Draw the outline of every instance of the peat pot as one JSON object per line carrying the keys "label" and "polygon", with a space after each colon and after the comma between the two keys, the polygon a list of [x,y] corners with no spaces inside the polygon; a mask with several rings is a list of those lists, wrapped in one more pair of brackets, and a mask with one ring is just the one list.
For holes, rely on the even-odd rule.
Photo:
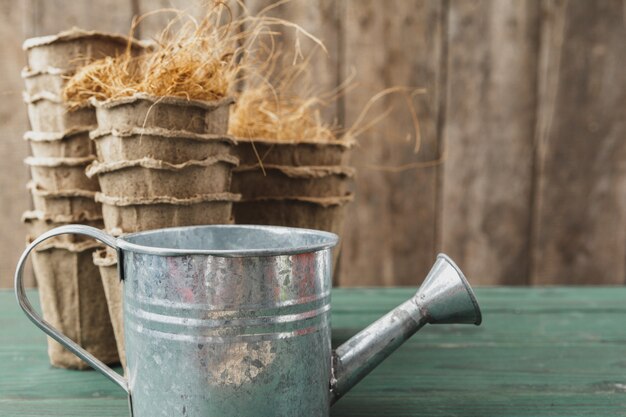
{"label": "peat pot", "polygon": [[[335,234],[315,230],[253,225],[216,225],[161,229],[114,237],[88,226],[66,225],[44,233],[27,248],[18,263],[15,279],[16,296],[22,309],[37,326],[127,392],[132,417],[183,416],[190,417],[271,416],[329,416],[329,407],[426,323],[481,323],[481,315],[474,295],[462,273],[447,256],[441,254],[416,294],[333,351],[331,347],[330,304],[332,262],[331,251],[339,239]],[[27,255],[40,243],[54,236],[69,233],[88,235],[115,249],[118,257],[119,276],[123,282],[123,305],[127,380],[41,319],[26,297],[22,276]]]}

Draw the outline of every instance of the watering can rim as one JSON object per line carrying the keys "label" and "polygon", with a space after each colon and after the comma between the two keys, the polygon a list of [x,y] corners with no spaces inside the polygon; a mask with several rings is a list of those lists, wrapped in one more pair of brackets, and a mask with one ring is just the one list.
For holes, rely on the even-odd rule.
{"label": "watering can rim", "polygon": [[[117,247],[125,251],[144,254],[162,256],[176,256],[203,255],[223,257],[246,257],[291,255],[316,252],[334,247],[339,242],[339,238],[336,234],[320,230],[280,226],[258,225],[216,225],[205,225],[162,228],[128,234],[116,238]],[[286,234],[314,235],[320,238],[320,242],[296,246],[287,245],[273,248],[225,249],[189,249],[149,246],[129,241],[133,238],[170,231],[183,230],[187,231],[193,229],[237,229],[254,230],[270,232],[278,232]]]}
{"label": "watering can rim", "polygon": [[472,303],[474,307],[476,317],[474,323],[475,325],[479,326],[482,322],[482,313],[478,303],[477,299],[473,290],[464,274],[458,266],[449,256],[444,253],[439,253],[437,256],[438,259],[443,259],[453,267],[457,273],[462,283],[465,288]]}

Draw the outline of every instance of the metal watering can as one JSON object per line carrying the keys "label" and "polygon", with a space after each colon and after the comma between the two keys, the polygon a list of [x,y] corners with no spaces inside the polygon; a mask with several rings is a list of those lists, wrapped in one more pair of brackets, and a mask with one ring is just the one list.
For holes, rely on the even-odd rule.
{"label": "metal watering can", "polygon": [[[27,248],[19,260],[15,277],[16,296],[21,307],[34,324],[127,392],[132,417],[177,416],[201,417],[256,416],[327,416],[332,405],[405,341],[427,323],[481,323],[481,315],[475,296],[459,268],[445,255],[439,255],[432,269],[416,294],[333,351],[331,347],[330,306],[332,263],[331,248],[339,242],[336,235],[320,231],[268,226],[198,226],[155,230],[114,238],[95,228],[79,225],[66,225],[44,233]],[[25,294],[22,278],[25,261],[36,245],[50,238],[67,232],[90,236],[117,250],[119,275],[124,282],[124,319],[127,366],[125,379],[47,323],[33,309]]]}

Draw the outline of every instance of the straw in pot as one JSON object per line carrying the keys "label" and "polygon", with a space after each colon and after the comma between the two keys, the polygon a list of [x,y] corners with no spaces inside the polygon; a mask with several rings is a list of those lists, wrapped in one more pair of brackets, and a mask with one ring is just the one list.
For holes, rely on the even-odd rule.
{"label": "straw in pot", "polygon": [[[117,363],[119,359],[113,331],[97,266],[93,265],[92,252],[101,245],[93,241],[72,244],[55,242],[48,243],[33,252],[32,257],[34,270],[37,281],[44,319],[57,329],[102,361],[108,364]],[[85,369],[90,367],[49,337],[48,342],[48,352],[51,364],[56,367],[76,369]]]}
{"label": "straw in pot", "polygon": [[50,191],[66,191],[79,189],[84,190],[95,191],[99,191],[98,181],[94,178],[90,178],[85,175],[85,169],[87,165],[94,161],[96,157],[71,158],[46,158],[26,157],[25,162],[30,168],[32,177],[35,183],[41,188]]}
{"label": "straw in pot", "polygon": [[230,187],[232,169],[238,162],[236,157],[228,155],[221,155],[198,160],[192,160],[179,164],[173,164],[148,158],[131,161],[123,161],[107,163],[94,162],[87,168],[87,175],[91,178],[97,175],[102,193],[108,196],[146,199],[159,196],[168,196],[178,198],[189,198],[197,195],[201,195],[228,192]]}
{"label": "straw in pot", "polygon": [[200,134],[178,131],[167,130],[160,128],[132,128],[126,132],[116,129],[109,131],[96,130],[91,132],[90,136],[95,142],[99,160],[103,162],[115,162],[141,159],[145,157],[174,164],[179,164],[191,160],[199,160],[214,156],[232,154],[235,143],[233,139],[224,135]]}
{"label": "straw in pot", "polygon": [[104,222],[106,229],[118,233],[132,233],[140,231],[167,227],[186,226],[210,224],[225,224],[232,223],[232,203],[239,200],[239,196],[231,193],[224,193],[204,195],[200,195],[190,198],[156,197],[145,199],[111,197],[98,193],[95,199],[102,203]]}

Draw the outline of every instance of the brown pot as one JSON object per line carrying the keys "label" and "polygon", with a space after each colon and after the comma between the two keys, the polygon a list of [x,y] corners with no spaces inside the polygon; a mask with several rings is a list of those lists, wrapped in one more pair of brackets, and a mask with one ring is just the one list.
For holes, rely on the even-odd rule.
{"label": "brown pot", "polygon": [[[39,211],[25,211],[22,216],[22,221],[26,224],[27,230],[27,239],[31,240],[52,229],[67,224],[78,223],[98,228],[103,228],[103,224],[102,217],[100,213],[95,214],[85,213],[78,215],[52,215]],[[71,244],[88,241],[93,240],[82,235],[74,234],[63,234],[49,239],[49,241],[61,244]]]}
{"label": "brown pot", "polygon": [[105,228],[117,234],[128,233],[167,227],[187,226],[211,224],[227,224],[232,223],[232,202],[240,200],[238,195],[227,193],[202,195],[191,198],[183,199],[168,197],[158,197],[147,199],[139,199],[111,197],[98,193],[95,199],[102,203]]}
{"label": "brown pot", "polygon": [[[42,71],[52,67],[58,68],[67,71],[73,71],[94,60],[110,56],[115,56],[123,54],[127,47],[129,39],[125,36],[89,31],[74,28],[54,35],[26,39],[22,47],[26,51],[29,68],[34,71]],[[142,53],[149,44],[132,39],[131,50],[133,54]]]}
{"label": "brown pot", "polygon": [[56,98],[60,99],[62,96],[63,89],[67,81],[71,74],[64,71],[58,68],[50,67],[40,70],[34,71],[27,67],[22,70],[21,75],[23,79],[25,87],[25,91],[29,96],[33,96],[44,93],[52,94]]}
{"label": "brown pot", "polygon": [[97,175],[103,194],[113,197],[124,197],[136,199],[146,199],[162,196],[168,196],[178,198],[188,198],[200,195],[228,192],[230,188],[232,166],[237,165],[237,158],[229,155],[222,155],[199,160],[193,160],[178,164],[174,164],[147,158],[131,161],[124,161],[108,163],[93,162],[87,169],[87,175],[91,178]]}
{"label": "brown pot", "polygon": [[322,197],[343,195],[347,193],[355,173],[354,168],[342,166],[306,166],[300,167],[269,165],[260,166],[240,166],[233,171],[232,192],[241,194],[244,201],[270,197],[296,197],[300,196],[315,197]]}
{"label": "brown pot", "polygon": [[334,143],[325,143],[301,141],[288,142],[282,141],[274,141],[262,139],[256,139],[252,140],[248,139],[237,138],[239,145],[236,149],[237,155],[239,156],[241,165],[256,165],[260,163],[264,165],[301,166],[317,166],[346,165],[349,155],[349,151],[352,147],[352,142],[342,141],[338,141]]}
{"label": "brown pot", "polygon": [[110,131],[115,129],[119,131],[127,131],[133,128],[162,128],[168,130],[176,130],[195,133],[208,134],[226,135],[228,127],[229,113],[229,106],[234,102],[233,98],[228,97],[217,101],[209,102],[173,97],[156,97],[141,93],[131,97],[100,102],[95,100],[90,101],[96,108],[96,113],[99,130]]}
{"label": "brown pot", "polygon": [[27,186],[32,196],[35,211],[43,212],[52,217],[57,215],[79,217],[95,218],[101,214],[102,210],[101,205],[95,201],[95,191],[75,190],[61,191],[57,192],[44,190],[31,181]]}
{"label": "brown pot", "polygon": [[29,120],[32,130],[39,132],[63,132],[94,129],[97,124],[95,110],[89,104],[76,109],[71,109],[58,98],[52,94],[47,92],[43,92],[32,96],[24,93],[24,99],[28,106],[28,114]]}
{"label": "brown pot", "polygon": [[230,137],[222,135],[199,134],[179,131],[173,131],[160,128],[132,128],[127,131],[105,131],[99,130],[91,132],[90,137],[95,141],[98,159],[103,162],[117,162],[125,160],[137,160],[145,157],[174,164],[178,164],[191,160],[199,160],[214,156],[232,154],[235,143]]}
{"label": "brown pot", "polygon": [[25,159],[25,163],[30,167],[32,178],[39,188],[49,191],[66,191],[80,189],[80,190],[99,191],[98,179],[86,177],[85,172],[85,167],[96,159],[93,157],[73,158],[41,158],[29,157]]}
{"label": "brown pot", "polygon": [[[327,231],[342,236],[346,205],[353,200],[353,194],[347,194],[341,197],[314,198],[308,197],[275,198],[261,199],[254,201],[244,201],[233,204],[233,210],[236,224],[254,224],[304,228]],[[333,250],[333,263],[335,270],[340,252],[340,245]]]}
{"label": "brown pot", "polygon": [[233,207],[236,224],[255,224],[305,228],[321,230],[341,234],[344,217],[344,209],[347,203],[351,202],[354,198],[350,193],[340,197],[328,197],[322,198],[302,197],[269,198],[250,201],[243,201],[235,203]]}
{"label": "brown pot", "polygon": [[[93,263],[92,254],[99,244],[92,241],[78,244],[61,244],[57,242],[49,243],[33,252],[32,258],[44,319],[54,327],[106,364],[118,363],[119,359],[114,334],[98,269]],[[52,339],[48,337],[48,351],[50,362],[55,367],[77,369],[88,369],[89,366]]]}
{"label": "brown pot", "polygon": [[39,132],[29,131],[24,134],[24,139],[28,141],[30,145],[32,153],[35,158],[79,158],[92,156],[96,153],[92,142],[89,138],[89,131],[85,130],[79,130],[77,131],[70,131],[65,133],[59,133]]}
{"label": "brown pot", "polygon": [[114,333],[119,358],[123,368],[126,369],[126,363],[124,337],[123,314],[123,281],[119,279],[117,264],[117,255],[112,249],[107,247],[106,249],[99,249],[93,253],[93,262],[99,269],[101,280]]}

